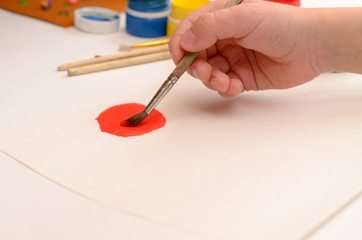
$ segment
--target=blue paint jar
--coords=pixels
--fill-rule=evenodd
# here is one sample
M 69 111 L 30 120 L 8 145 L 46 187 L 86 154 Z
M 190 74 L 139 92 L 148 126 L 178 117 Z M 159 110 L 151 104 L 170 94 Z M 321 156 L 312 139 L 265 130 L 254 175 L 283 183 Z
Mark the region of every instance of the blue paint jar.
M 169 0 L 129 0 L 126 12 L 126 31 L 131 34 L 136 36 L 152 38 L 157 37 L 161 37 L 166 35 L 167 23 L 167 19 L 170 13 L 170 7 Z

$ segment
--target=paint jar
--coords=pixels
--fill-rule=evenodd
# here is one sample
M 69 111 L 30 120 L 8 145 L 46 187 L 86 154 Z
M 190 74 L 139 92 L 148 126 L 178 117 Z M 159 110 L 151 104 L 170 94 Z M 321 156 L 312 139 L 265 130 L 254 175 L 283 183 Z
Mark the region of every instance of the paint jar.
M 170 13 L 170 7 L 169 0 L 129 0 L 126 11 L 126 31 L 131 34 L 136 36 L 143 37 L 151 38 L 165 36 L 166 34 L 167 18 Z
M 301 1 L 299 0 L 268 0 L 268 1 L 280 3 L 292 5 L 297 6 L 299 6 L 297 7 L 301 6 Z
M 171 6 L 171 12 L 167 22 L 167 37 L 169 37 L 170 38 L 180 22 L 189 14 L 198 8 L 210 2 L 209 0 L 173 0 Z
M 82 7 L 75 10 L 74 15 L 74 23 L 75 27 L 82 31 L 91 33 L 102 34 L 111 33 L 119 31 L 119 27 L 120 23 L 119 14 L 113 10 L 105 8 L 97 7 Z

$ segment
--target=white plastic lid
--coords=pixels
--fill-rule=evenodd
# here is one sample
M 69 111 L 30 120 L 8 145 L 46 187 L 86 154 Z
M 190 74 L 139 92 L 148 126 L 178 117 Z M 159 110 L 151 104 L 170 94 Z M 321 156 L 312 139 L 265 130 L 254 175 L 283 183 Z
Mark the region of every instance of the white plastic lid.
M 120 22 L 118 13 L 110 9 L 98 7 L 84 7 L 76 10 L 74 14 L 74 24 L 79 30 L 91 33 L 103 34 L 108 33 L 117 32 L 119 29 Z

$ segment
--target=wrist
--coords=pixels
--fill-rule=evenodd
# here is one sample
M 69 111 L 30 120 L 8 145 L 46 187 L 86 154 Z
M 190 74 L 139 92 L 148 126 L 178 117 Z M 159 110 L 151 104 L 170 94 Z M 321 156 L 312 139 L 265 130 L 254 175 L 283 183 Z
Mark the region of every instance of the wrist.
M 338 71 L 358 73 L 362 73 L 362 8 L 323 8 L 319 9 L 310 9 L 311 14 L 310 15 L 314 30 L 315 38 L 314 36 L 315 53 L 316 57 L 315 62 L 316 67 L 320 73 L 327 72 Z

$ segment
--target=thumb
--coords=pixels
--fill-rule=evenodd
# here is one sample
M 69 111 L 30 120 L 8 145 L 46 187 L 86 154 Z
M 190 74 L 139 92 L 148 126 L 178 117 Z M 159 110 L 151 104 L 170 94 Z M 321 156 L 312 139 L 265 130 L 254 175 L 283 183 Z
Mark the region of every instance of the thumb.
M 192 23 L 191 27 L 182 34 L 180 38 L 180 44 L 183 49 L 192 52 L 200 51 L 211 47 L 217 40 L 230 39 L 240 39 L 246 37 L 250 33 L 258 26 L 265 16 L 260 4 L 256 3 L 245 3 L 230 8 L 218 10 L 201 15 Z

